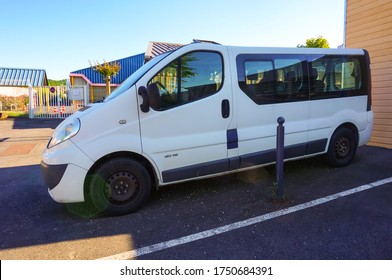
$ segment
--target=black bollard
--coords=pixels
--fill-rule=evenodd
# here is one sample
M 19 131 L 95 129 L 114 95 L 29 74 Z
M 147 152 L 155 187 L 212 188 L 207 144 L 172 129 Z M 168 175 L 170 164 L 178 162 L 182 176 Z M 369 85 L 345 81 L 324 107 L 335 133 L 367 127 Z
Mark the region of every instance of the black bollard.
M 277 120 L 278 124 L 277 129 L 276 148 L 277 146 L 276 153 L 276 165 L 277 187 L 277 201 L 279 202 L 283 202 L 283 185 L 284 163 L 284 137 L 285 129 L 283 125 L 285 121 L 284 117 L 279 117 Z

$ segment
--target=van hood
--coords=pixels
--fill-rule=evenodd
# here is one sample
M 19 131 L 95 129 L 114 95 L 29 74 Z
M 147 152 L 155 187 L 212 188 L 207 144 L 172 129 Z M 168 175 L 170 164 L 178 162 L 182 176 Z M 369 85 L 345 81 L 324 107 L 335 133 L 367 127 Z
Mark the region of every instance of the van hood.
M 84 117 L 85 116 L 101 107 L 104 103 L 94 103 L 87 105 L 80 109 L 69 117 L 73 118 L 79 118 L 79 119 Z

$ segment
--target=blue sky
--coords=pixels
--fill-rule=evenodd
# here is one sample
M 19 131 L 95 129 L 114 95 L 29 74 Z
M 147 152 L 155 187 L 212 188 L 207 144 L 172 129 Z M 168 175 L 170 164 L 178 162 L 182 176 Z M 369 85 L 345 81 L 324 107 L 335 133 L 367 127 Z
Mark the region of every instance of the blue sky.
M 90 0 L 0 0 L 0 22 L 1 26 L 0 41 L 0 67 L 34 68 L 45 69 L 49 79 L 66 79 L 71 71 L 89 67 L 89 60 L 110 61 L 145 52 L 149 41 L 180 43 L 190 43 L 194 38 L 211 40 L 228 45 L 294 47 L 300 43 L 304 44 L 307 38 L 324 36 L 333 48 L 343 43 L 344 5 L 345 0 L 182 0 L 112 0 L 108 1 Z

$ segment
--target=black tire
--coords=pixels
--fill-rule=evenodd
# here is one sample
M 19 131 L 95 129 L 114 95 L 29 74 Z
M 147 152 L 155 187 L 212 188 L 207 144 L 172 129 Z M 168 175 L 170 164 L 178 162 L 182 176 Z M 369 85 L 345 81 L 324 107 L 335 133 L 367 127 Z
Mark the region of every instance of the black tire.
M 358 138 L 356 134 L 353 130 L 346 127 L 342 127 L 337 129 L 331 138 L 327 154 L 327 160 L 329 165 L 333 167 L 343 167 L 348 165 L 353 159 L 355 155 L 358 143 Z
M 92 202 L 97 209 L 107 214 L 114 215 L 118 215 L 127 214 L 135 211 L 141 207 L 148 199 L 151 193 L 151 179 L 149 174 L 145 167 L 140 163 L 132 159 L 123 157 L 111 159 L 99 166 L 90 177 L 88 185 L 89 195 Z

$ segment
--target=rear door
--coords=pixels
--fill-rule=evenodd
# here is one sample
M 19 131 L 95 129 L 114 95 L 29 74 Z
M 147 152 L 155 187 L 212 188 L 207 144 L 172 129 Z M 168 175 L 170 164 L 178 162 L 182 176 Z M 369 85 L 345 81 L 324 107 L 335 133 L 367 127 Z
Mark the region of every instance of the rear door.
M 232 92 L 230 86 L 230 77 L 227 65 L 227 52 L 225 47 L 210 45 L 207 50 L 204 45 L 194 51 L 188 47 L 181 48 L 161 62 L 138 82 L 137 87 L 147 87 L 150 107 L 149 112 L 143 112 L 139 109 L 141 136 L 143 154 L 151 160 L 158 171 L 161 183 L 166 183 L 223 172 L 229 168 L 228 162 L 227 132 L 230 127 L 232 118 Z M 143 103 L 142 98 L 138 96 L 139 104 Z

